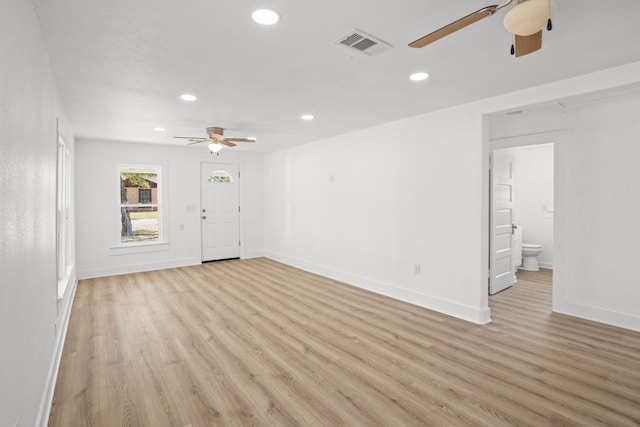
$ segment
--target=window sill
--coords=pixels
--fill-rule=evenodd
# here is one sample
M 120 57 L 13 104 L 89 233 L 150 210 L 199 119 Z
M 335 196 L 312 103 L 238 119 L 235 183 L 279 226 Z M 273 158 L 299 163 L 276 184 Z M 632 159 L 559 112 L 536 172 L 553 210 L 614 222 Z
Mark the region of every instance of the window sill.
M 110 255 L 113 256 L 125 255 L 143 253 L 147 253 L 164 251 L 168 251 L 170 248 L 169 242 L 155 242 L 151 243 L 137 243 L 117 245 L 110 247 Z
M 73 265 L 70 265 L 66 267 L 65 275 L 62 279 L 58 279 L 58 298 L 59 300 L 63 298 L 66 292 L 66 290 L 71 281 L 71 273 L 73 269 Z

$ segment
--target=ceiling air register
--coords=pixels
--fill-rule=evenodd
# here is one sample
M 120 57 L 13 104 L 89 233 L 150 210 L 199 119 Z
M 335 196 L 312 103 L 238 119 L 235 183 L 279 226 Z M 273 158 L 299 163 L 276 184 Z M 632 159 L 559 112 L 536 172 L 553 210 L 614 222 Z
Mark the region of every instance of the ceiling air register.
M 354 29 L 339 38 L 335 43 L 345 47 L 359 52 L 369 56 L 373 56 L 381 53 L 391 48 L 391 45 L 360 30 Z

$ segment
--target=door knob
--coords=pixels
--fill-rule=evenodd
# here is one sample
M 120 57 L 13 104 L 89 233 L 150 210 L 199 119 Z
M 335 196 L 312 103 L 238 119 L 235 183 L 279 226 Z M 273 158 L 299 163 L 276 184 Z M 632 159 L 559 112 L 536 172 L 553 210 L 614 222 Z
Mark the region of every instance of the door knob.
M 206 220 L 206 216 L 202 216 L 203 221 L 205 218 Z

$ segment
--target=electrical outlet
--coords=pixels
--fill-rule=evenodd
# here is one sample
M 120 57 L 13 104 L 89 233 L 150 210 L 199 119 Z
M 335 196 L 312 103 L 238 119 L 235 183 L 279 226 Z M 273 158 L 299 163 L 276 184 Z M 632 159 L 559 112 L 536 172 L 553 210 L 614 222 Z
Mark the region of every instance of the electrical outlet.
M 414 267 L 414 274 L 420 274 L 421 272 L 421 265 L 419 264 L 415 264 Z

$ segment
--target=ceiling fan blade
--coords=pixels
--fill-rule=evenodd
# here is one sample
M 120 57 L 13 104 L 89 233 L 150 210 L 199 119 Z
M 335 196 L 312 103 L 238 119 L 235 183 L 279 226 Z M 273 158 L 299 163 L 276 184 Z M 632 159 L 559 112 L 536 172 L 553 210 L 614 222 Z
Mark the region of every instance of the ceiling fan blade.
M 178 136 L 174 136 L 174 138 L 184 139 L 195 140 L 201 140 L 205 141 L 209 139 L 209 138 L 200 137 L 196 137 Z
M 257 141 L 255 139 L 247 138 L 225 138 L 223 139 L 227 141 L 240 142 L 246 142 L 253 143 Z
M 493 14 L 499 7 L 498 5 L 491 5 L 483 8 L 466 16 L 443 27 L 427 35 L 412 42 L 407 46 L 414 48 L 421 48 L 450 34 L 478 21 Z
M 199 140 L 193 140 L 186 145 L 191 145 L 200 143 L 210 141 L 207 139 L 203 139 Z
M 227 139 L 223 139 L 218 142 L 224 145 L 229 147 L 233 147 L 237 145 L 237 144 L 234 143 L 227 140 Z
M 521 36 L 515 35 L 515 56 L 518 57 L 523 56 L 541 49 L 542 45 L 542 29 L 540 31 L 531 35 L 527 36 Z

